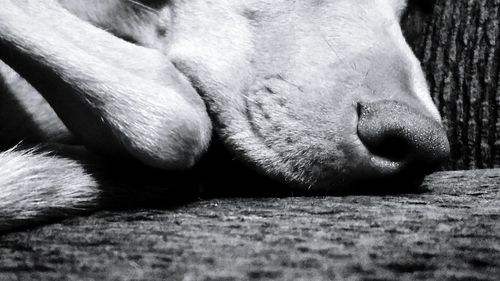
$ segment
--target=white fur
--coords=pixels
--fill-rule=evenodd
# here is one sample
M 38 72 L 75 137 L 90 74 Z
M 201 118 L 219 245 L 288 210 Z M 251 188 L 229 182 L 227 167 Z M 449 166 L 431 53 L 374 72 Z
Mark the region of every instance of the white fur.
M 115 154 L 129 153 L 148 165 L 168 169 L 183 169 L 190 168 L 207 148 L 211 135 L 211 124 L 202 101 L 188 82 L 160 52 L 130 44 L 73 16 L 53 0 L 43 1 L 5 1 L 0 11 L 0 31 L 3 41 L 11 45 L 14 53 L 5 57 L 8 63 L 28 79 L 30 83 L 37 87 L 73 132 L 89 146 L 95 149 Z M 22 56 L 29 56 L 35 63 L 29 70 L 18 64 Z M 33 73 L 49 73 L 60 78 L 48 84 L 45 76 Z
M 96 209 L 100 193 L 97 183 L 91 175 L 87 173 L 83 165 L 73 160 L 38 152 L 34 150 L 23 150 L 11 149 L 0 154 L 0 232 L 24 225 L 31 221 L 39 222 L 56 217 L 64 217 L 72 213 L 80 213 Z

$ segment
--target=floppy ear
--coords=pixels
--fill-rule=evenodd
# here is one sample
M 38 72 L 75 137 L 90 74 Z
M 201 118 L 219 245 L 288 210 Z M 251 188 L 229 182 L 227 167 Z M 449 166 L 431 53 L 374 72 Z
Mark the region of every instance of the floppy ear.
M 73 16 L 55 0 L 34 1 L 26 0 L 3 0 L 0 12 L 0 58 L 31 83 L 47 100 L 71 131 L 88 146 L 96 150 L 115 155 L 130 154 L 149 165 L 169 169 L 180 169 L 192 166 L 208 146 L 211 134 L 211 123 L 204 104 L 189 82 L 164 55 L 157 51 L 131 44 Z

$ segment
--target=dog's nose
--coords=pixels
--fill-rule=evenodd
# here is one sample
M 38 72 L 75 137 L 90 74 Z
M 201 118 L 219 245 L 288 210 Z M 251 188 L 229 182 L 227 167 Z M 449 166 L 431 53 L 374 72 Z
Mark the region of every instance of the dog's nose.
M 359 118 L 357 132 L 359 137 L 371 156 L 371 167 L 379 176 L 395 176 L 408 173 L 422 175 L 428 174 L 442 164 L 448 157 L 450 152 L 449 143 L 444 128 L 439 122 L 418 110 L 403 103 L 395 101 L 380 101 L 371 103 L 358 103 L 358 110 Z

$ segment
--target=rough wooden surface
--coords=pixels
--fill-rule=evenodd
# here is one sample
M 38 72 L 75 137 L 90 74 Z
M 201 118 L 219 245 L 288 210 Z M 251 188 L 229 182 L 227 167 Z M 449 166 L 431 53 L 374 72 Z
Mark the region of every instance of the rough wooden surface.
M 87 217 L 74 219 L 25 232 L 9 234 L 0 238 L 0 280 L 267 280 L 500 280 L 500 170 L 478 170 L 466 172 L 444 172 L 433 175 L 424 183 L 429 191 L 419 194 L 381 196 L 258 198 L 238 198 L 203 200 L 168 210 L 142 210 L 122 212 L 103 212 Z
M 406 32 L 417 55 L 422 61 L 434 100 L 442 114 L 451 141 L 452 157 L 448 168 L 455 169 L 488 168 L 500 167 L 500 26 L 500 0 L 444 0 L 426 1 L 412 1 L 417 6 L 428 5 L 426 13 L 417 7 L 412 8 L 408 18 L 404 22 Z

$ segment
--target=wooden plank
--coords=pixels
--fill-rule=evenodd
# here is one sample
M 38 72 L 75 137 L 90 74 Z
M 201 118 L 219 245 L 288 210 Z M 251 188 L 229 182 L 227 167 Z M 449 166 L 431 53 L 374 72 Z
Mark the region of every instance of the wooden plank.
M 500 280 L 500 170 L 477 170 L 465 172 L 443 172 L 430 176 L 425 183 L 427 191 L 421 194 L 374 196 L 259 198 L 234 198 L 202 200 L 166 210 L 107 211 L 19 233 L 13 233 L 0 237 L 0 280 L 295 280 Z

